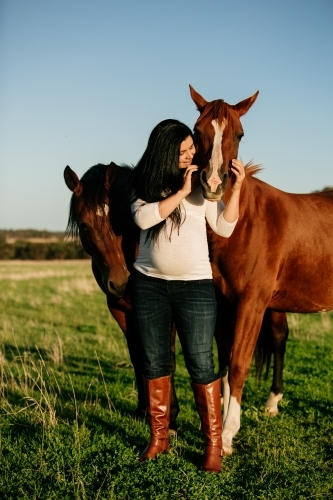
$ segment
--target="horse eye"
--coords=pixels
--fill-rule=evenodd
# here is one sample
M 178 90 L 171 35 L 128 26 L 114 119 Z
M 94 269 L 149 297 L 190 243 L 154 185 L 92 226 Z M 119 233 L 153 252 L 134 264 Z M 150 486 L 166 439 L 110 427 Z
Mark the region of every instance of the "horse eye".
M 244 133 L 242 133 L 238 135 L 238 138 L 240 142 L 243 136 L 244 138 Z

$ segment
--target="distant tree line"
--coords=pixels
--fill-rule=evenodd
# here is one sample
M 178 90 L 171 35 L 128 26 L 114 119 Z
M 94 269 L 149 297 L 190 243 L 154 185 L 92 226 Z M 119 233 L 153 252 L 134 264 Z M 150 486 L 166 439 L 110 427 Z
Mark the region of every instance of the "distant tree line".
M 25 230 L 0 230 L 0 260 L 11 260 L 15 259 L 28 260 L 47 260 L 70 259 L 89 259 L 90 257 L 84 250 L 80 241 L 66 241 L 64 232 L 55 232 L 44 230 L 27 229 Z M 323 192 L 333 190 L 333 187 L 327 186 L 321 190 L 313 191 L 315 193 Z M 34 238 L 39 242 L 33 242 Z
M 19 230 L 7 229 L 9 230 L 4 229 L 0 229 L 0 237 L 5 239 L 9 238 L 14 239 L 24 240 L 28 238 L 30 239 L 35 238 L 43 238 L 47 239 L 56 238 L 60 240 L 64 239 L 64 232 L 56 231 L 52 232 L 52 231 L 43 230 L 29 229 Z
M 327 186 L 325 187 L 321 190 L 316 190 L 312 192 L 317 193 L 328 191 L 333 191 L 333 186 Z
M 30 230 L 0 230 L 0 260 L 11 260 L 15 259 L 28 260 L 47 260 L 70 259 L 86 259 L 90 258 L 84 250 L 80 241 L 65 241 L 63 232 L 57 232 L 41 231 L 29 229 Z M 34 239 L 39 240 L 34 243 Z

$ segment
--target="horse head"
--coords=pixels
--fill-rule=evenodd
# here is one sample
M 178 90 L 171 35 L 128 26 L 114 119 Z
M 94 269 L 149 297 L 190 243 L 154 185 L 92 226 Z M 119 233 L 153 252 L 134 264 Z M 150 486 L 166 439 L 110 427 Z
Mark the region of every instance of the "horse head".
M 228 182 L 229 174 L 229 169 L 231 160 L 237 158 L 239 145 L 240 141 L 244 134 L 240 118 L 242 115 L 246 114 L 257 98 L 259 90 L 252 96 L 234 105 L 229 105 L 221 99 L 208 102 L 190 86 L 190 91 L 192 99 L 196 105 L 200 115 L 194 126 L 194 131 L 196 142 L 197 151 L 194 161 L 199 167 L 200 171 L 200 180 L 203 192 L 205 198 L 212 201 L 222 199 Z
M 101 279 L 97 280 L 105 293 L 119 298 L 124 295 L 130 273 L 127 267 L 123 249 L 123 234 L 119 212 L 119 204 L 110 195 L 112 187 L 116 181 L 120 167 L 112 162 L 109 166 L 98 164 L 88 170 L 80 180 L 75 172 L 68 165 L 63 172 L 66 185 L 73 193 L 71 197 L 69 218 L 66 233 L 74 236 L 79 236 L 85 251 L 93 258 L 93 269 L 98 268 Z

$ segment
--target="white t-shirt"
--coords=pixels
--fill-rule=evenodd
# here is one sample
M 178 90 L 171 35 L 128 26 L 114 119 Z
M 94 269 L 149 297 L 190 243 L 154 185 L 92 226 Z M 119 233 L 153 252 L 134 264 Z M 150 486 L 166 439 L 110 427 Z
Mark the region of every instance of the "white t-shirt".
M 131 207 L 135 223 L 141 228 L 139 252 L 134 268 L 146 275 L 167 280 L 187 280 L 212 279 L 212 272 L 209 257 L 206 227 L 206 219 L 214 232 L 224 237 L 229 237 L 232 233 L 237 222 L 229 223 L 223 219 L 223 211 L 225 207 L 223 202 L 211 202 L 204 199 L 201 188 L 197 186 L 183 201 L 181 205 L 182 216 L 184 221 L 179 229 L 179 233 L 174 229 L 170 238 L 171 219 L 166 218 L 166 231 L 162 229 L 155 243 L 145 242 L 147 234 L 149 228 L 164 220 L 159 213 L 158 203 L 147 203 L 140 199 L 136 200 Z

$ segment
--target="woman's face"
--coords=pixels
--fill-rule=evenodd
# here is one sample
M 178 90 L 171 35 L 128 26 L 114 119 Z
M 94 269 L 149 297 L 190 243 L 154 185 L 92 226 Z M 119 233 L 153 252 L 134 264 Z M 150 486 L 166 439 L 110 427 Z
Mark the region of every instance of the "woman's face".
M 191 136 L 189 136 L 181 143 L 180 147 L 179 158 L 179 168 L 185 168 L 189 166 L 191 164 L 196 150 Z

